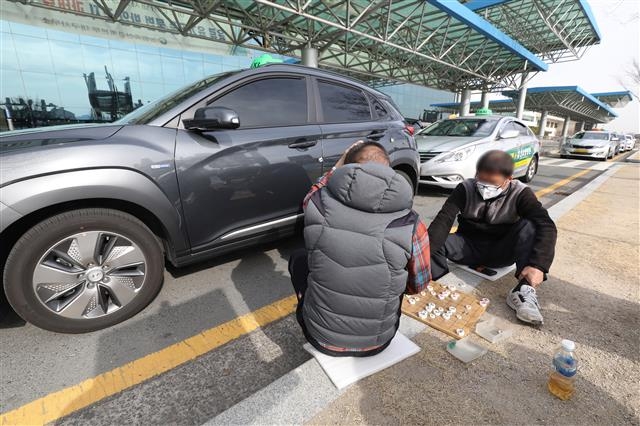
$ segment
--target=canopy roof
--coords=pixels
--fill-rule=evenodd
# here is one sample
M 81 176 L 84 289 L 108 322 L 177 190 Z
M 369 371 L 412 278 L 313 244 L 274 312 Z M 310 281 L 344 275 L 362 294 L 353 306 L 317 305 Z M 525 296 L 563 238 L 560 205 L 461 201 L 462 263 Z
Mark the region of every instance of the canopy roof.
M 18 3 L 135 26 L 175 33 L 296 57 L 302 47 L 312 46 L 320 50 L 319 66 L 339 69 L 366 79 L 382 79 L 408 82 L 448 90 L 515 87 L 516 74 L 547 70 L 547 64 L 512 38 L 458 1 L 444 0 L 327 0 L 305 1 L 277 0 L 89 0 L 78 2 L 73 10 L 59 5 L 66 2 L 35 0 L 12 0 Z M 157 19 L 140 16 L 140 8 Z M 215 28 L 215 37 L 206 28 Z M 158 27 L 158 19 L 164 23 Z
M 550 114 L 569 118 L 574 121 L 582 121 L 592 123 L 606 123 L 618 116 L 610 107 L 578 86 L 560 86 L 556 87 L 540 87 L 528 89 L 525 101 L 525 110 L 540 112 L 546 111 Z M 510 113 L 516 111 L 516 102 L 518 95 L 518 91 L 504 91 L 502 94 L 512 99 L 507 99 L 490 101 L 489 108 L 495 112 Z M 437 108 L 448 111 L 457 111 L 460 103 L 441 103 L 431 105 Z M 481 107 L 479 102 L 471 102 L 472 109 Z
M 465 4 L 469 9 L 474 11 L 511 37 L 517 40 L 526 48 L 548 62 L 556 62 L 580 59 L 587 48 L 600 42 L 601 35 L 593 14 L 586 0 L 469 0 Z
M 632 96 L 630 91 L 619 91 L 615 92 L 594 93 L 590 94 L 602 102 L 614 108 L 620 108 L 625 106 L 632 100 Z

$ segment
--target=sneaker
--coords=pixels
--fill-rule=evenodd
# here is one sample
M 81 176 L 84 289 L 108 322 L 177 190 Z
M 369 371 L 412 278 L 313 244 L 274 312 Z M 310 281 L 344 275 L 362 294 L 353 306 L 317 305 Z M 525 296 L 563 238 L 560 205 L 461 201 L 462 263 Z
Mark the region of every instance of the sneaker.
M 537 300 L 536 290 L 531 286 L 527 284 L 521 284 L 519 290 L 516 290 L 509 293 L 506 301 L 508 306 L 515 310 L 518 319 L 524 322 L 535 325 L 543 325 L 543 318 L 540 312 L 540 307 Z

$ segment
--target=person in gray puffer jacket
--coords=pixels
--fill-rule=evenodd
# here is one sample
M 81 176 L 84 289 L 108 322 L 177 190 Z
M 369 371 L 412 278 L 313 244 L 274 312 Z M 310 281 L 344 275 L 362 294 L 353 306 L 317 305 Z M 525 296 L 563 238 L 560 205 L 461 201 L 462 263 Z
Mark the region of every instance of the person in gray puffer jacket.
M 389 167 L 388 155 L 378 143 L 368 142 L 355 145 L 346 152 L 336 168 L 315 185 L 305 201 L 305 226 L 304 230 L 305 250 L 291 255 L 289 269 L 299 302 L 297 316 L 306 338 L 318 351 L 335 356 L 369 356 L 384 350 L 395 335 L 399 322 L 402 297 L 404 292 L 420 292 L 429 282 L 429 254 L 426 228 L 412 209 L 413 191 L 406 179 Z

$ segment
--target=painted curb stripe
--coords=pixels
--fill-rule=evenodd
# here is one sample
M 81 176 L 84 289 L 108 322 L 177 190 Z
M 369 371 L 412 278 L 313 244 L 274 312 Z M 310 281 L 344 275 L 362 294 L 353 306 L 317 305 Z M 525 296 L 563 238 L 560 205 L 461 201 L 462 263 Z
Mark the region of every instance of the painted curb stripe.
M 108 397 L 177 367 L 227 343 L 294 312 L 298 299 L 292 295 L 205 331 L 155 352 L 67 388 L 57 391 L 0 415 L 0 425 L 39 425 L 54 421 Z

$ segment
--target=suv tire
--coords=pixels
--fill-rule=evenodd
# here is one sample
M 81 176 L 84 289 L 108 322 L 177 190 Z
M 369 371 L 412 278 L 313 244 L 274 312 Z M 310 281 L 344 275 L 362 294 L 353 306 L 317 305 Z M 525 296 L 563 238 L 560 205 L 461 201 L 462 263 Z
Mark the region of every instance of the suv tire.
M 411 188 L 412 192 L 412 194 L 415 194 L 415 189 L 413 180 L 410 177 L 407 173 L 401 170 L 399 170 L 395 169 L 395 172 L 404 178 L 409 184 Z
M 26 232 L 16 243 L 8 256 L 4 273 L 4 289 L 9 303 L 22 318 L 36 326 L 52 331 L 68 333 L 84 333 L 108 327 L 130 318 L 149 304 L 156 296 L 162 285 L 164 269 L 164 258 L 161 244 L 149 228 L 137 218 L 117 210 L 97 208 L 70 211 L 53 216 L 39 223 Z

